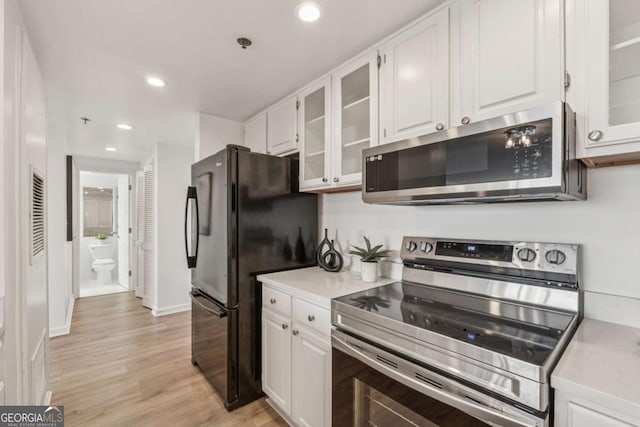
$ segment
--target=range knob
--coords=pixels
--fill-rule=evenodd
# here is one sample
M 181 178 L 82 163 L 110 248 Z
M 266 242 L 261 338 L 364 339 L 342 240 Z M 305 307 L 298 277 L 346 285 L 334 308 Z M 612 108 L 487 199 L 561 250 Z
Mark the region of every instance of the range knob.
M 431 243 L 427 242 L 422 242 L 421 247 L 422 252 L 427 253 L 431 252 L 433 248 L 433 246 Z
M 555 265 L 560 265 L 564 263 L 566 259 L 566 255 L 561 251 L 556 249 L 546 252 L 545 257 L 546 261 L 550 264 Z
M 414 252 L 417 248 L 417 243 L 413 241 L 408 241 L 405 246 L 406 250 L 410 252 Z
M 518 249 L 517 255 L 518 259 L 522 261 L 529 262 L 535 261 L 536 255 L 535 251 L 529 248 L 523 248 L 519 250 Z

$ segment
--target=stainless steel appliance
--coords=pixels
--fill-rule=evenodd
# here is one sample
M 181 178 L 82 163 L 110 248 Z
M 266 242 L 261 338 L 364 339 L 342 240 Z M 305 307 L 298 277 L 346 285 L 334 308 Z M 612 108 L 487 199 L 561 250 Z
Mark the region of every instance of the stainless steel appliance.
M 550 374 L 579 323 L 582 313 L 582 301 L 577 272 L 579 245 L 520 242 L 470 241 L 414 237 L 404 237 L 401 254 L 404 264 L 402 281 L 332 300 L 333 425 L 376 425 L 380 427 L 402 425 L 435 426 L 548 426 L 552 401 Z
M 559 102 L 550 105 L 479 122 L 393 143 L 370 148 L 363 151 L 363 201 L 370 203 L 411 204 L 431 204 L 541 200 L 573 200 L 586 198 L 586 168 L 575 156 L 575 115 L 565 103 Z
M 192 269 L 192 362 L 198 366 L 223 399 L 226 408 L 230 410 L 250 402 L 261 396 L 260 367 L 260 325 L 259 304 L 261 300 L 260 289 L 255 280 L 258 274 L 315 265 L 315 248 L 318 241 L 317 196 L 298 192 L 298 160 L 253 153 L 244 147 L 229 146 L 222 151 L 197 163 L 192 166 L 192 186 L 188 189 L 185 213 L 185 243 L 188 267 Z

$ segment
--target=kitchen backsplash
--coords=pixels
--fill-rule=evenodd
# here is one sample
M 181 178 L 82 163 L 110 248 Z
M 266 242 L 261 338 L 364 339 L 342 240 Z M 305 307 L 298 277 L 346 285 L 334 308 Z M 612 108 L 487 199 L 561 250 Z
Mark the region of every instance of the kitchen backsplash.
M 339 250 L 345 254 L 350 244 L 359 244 L 363 234 L 393 250 L 399 251 L 402 237 L 408 235 L 495 240 L 512 240 L 578 243 L 582 245 L 580 286 L 590 294 L 586 299 L 586 312 L 616 322 L 640 326 L 640 308 L 640 276 L 636 270 L 640 260 L 640 164 L 609 168 L 588 170 L 588 200 L 583 202 L 549 202 L 448 206 L 399 206 L 369 205 L 362 202 L 360 192 L 355 192 L 323 195 L 320 210 L 321 226 L 336 231 Z M 610 306 L 612 300 L 609 295 L 627 297 L 615 299 L 621 306 L 622 319 L 607 318 L 616 315 L 615 310 L 603 310 L 600 305 Z M 396 276 L 400 264 L 397 258 L 381 266 L 382 272 Z M 345 268 L 358 268 L 357 262 L 345 260 Z

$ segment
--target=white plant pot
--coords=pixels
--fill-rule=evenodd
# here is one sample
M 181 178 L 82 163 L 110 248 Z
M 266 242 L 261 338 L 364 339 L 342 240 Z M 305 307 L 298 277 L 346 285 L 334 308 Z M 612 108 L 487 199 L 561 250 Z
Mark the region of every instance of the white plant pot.
M 361 270 L 362 280 L 366 282 L 375 282 L 379 279 L 378 266 L 378 262 L 361 262 Z

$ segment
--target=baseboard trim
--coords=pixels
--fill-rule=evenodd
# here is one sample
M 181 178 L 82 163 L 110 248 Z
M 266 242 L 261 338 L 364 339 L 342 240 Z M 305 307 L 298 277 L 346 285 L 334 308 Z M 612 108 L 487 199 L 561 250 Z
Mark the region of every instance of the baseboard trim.
M 191 310 L 191 303 L 182 304 L 173 306 L 159 308 L 153 308 L 151 311 L 152 315 L 156 317 L 177 313 Z
M 50 329 L 49 333 L 49 337 L 51 338 L 68 334 L 70 333 L 71 323 L 72 321 L 73 311 L 75 303 L 75 299 L 71 296 L 70 301 L 66 315 L 65 325 L 61 327 L 55 328 Z

